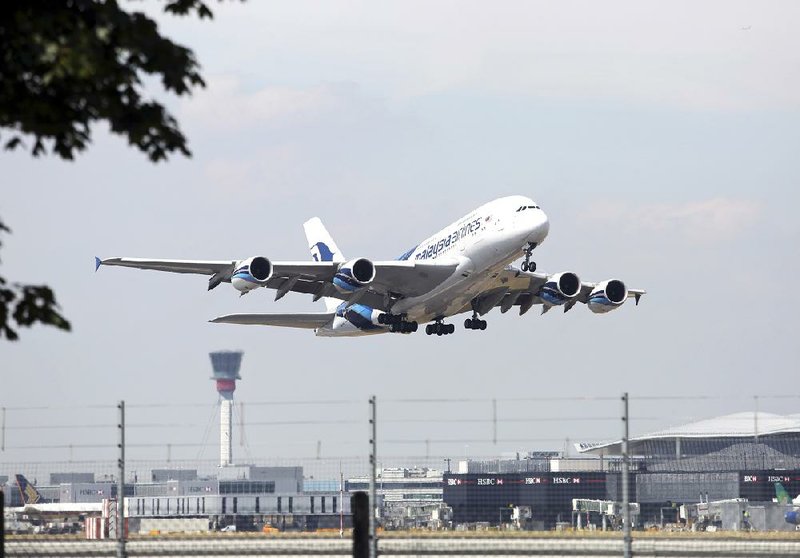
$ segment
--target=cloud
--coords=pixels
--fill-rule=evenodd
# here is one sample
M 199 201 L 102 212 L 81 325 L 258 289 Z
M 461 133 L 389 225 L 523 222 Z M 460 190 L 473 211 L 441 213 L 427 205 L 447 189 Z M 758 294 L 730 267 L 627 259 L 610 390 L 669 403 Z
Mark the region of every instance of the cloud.
M 615 224 L 632 233 L 666 233 L 679 235 L 692 242 L 711 243 L 727 242 L 734 239 L 742 234 L 759 220 L 763 210 L 761 203 L 750 200 L 717 197 L 712 199 L 685 202 L 641 205 L 597 203 L 582 213 L 581 218 L 589 221 Z
M 268 85 L 254 91 L 245 91 L 239 79 L 229 76 L 217 76 L 209 79 L 207 89 L 184 103 L 182 107 L 183 118 L 206 128 L 229 131 L 262 126 L 268 123 L 280 123 L 312 120 L 322 115 L 335 111 L 347 103 L 347 97 L 351 95 L 353 87 L 346 84 L 321 84 L 309 87 L 294 87 L 274 85 Z
M 433 3 L 414 0 L 375 7 L 362 0 L 344 0 L 333 3 L 317 3 L 312 11 L 302 3 L 269 3 L 221 8 L 243 30 L 258 29 L 247 38 L 247 52 L 235 40 L 220 47 L 231 51 L 213 53 L 244 67 L 258 68 L 266 75 L 282 75 L 290 67 L 321 80 L 353 79 L 366 89 L 401 99 L 454 92 L 527 97 L 537 99 L 574 102 L 596 101 L 693 110 L 733 111 L 798 109 L 799 105 L 798 38 L 794 24 L 800 14 L 798 2 L 755 3 L 744 0 L 714 0 L 699 3 L 686 0 L 658 3 L 627 1 L 597 2 L 578 0 L 559 2 L 517 0 L 495 3 L 445 0 Z M 265 53 L 291 53 L 290 58 Z

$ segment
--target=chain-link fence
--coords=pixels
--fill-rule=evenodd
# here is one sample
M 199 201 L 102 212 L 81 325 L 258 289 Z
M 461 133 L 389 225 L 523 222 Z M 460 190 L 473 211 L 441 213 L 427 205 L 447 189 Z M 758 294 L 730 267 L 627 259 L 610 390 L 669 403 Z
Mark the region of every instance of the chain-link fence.
M 12 555 L 114 554 L 123 552 L 113 540 L 120 535 L 118 516 L 123 513 L 127 555 L 351 553 L 351 496 L 358 491 L 374 494 L 375 534 L 379 553 L 500 554 L 552 554 L 643 555 L 671 552 L 686 555 L 757 555 L 761 553 L 800 553 L 795 527 L 800 523 L 800 417 L 791 413 L 799 397 L 630 396 L 626 440 L 623 397 L 611 395 L 602 397 L 457 399 L 445 398 L 244 402 L 232 404 L 229 416 L 220 405 L 155 405 L 127 402 L 123 414 L 117 403 L 87 407 L 4 407 L 0 427 L 0 478 L 5 496 L 6 552 Z M 625 460 L 628 466 L 629 519 L 625 517 Z M 622 536 L 628 524 L 631 530 L 630 547 Z M 125 507 L 116 505 L 122 490 Z

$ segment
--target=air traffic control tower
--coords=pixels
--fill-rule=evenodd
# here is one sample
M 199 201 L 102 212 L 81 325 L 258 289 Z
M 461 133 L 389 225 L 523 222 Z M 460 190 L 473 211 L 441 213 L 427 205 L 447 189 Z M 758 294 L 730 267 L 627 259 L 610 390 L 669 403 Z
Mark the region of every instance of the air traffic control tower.
M 216 381 L 216 387 L 220 397 L 220 467 L 232 465 L 232 418 L 233 396 L 236 386 L 236 380 L 241 378 L 239 373 L 243 352 L 239 351 L 219 351 L 210 353 L 213 371 L 212 379 Z

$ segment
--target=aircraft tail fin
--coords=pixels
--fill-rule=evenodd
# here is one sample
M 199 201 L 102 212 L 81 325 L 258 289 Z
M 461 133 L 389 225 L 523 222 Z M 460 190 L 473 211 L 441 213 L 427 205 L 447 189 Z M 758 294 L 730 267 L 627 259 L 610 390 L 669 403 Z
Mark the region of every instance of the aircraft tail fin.
M 345 262 L 346 261 L 344 256 L 321 221 L 318 217 L 313 217 L 303 224 L 312 257 L 315 261 Z M 323 297 L 322 300 L 325 304 L 327 312 L 335 312 L 337 308 L 342 302 L 339 298 Z
M 775 482 L 776 499 L 779 504 L 791 504 L 792 500 L 789 494 L 780 482 Z
M 16 482 L 21 495 L 22 499 L 24 505 L 34 504 L 42 502 L 43 498 L 37 489 L 28 481 L 24 475 L 20 474 L 16 474 Z

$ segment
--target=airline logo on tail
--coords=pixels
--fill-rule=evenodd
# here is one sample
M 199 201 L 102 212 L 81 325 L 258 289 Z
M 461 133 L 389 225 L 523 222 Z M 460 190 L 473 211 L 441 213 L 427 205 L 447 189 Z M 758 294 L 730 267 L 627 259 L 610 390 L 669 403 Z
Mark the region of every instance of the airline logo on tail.
M 21 474 L 16 474 L 16 480 L 24 505 L 36 504 L 42 501 L 42 496 L 34 486 Z
M 312 257 L 315 261 L 319 261 L 326 262 L 333 261 L 333 253 L 328 246 L 328 245 L 323 242 L 316 242 L 311 248 L 312 253 Z

